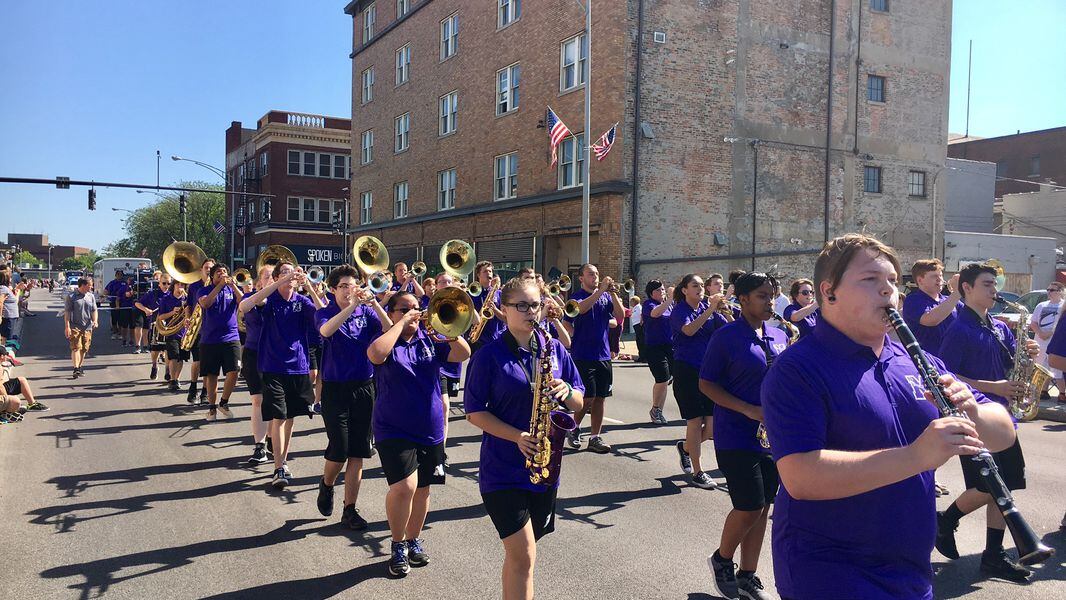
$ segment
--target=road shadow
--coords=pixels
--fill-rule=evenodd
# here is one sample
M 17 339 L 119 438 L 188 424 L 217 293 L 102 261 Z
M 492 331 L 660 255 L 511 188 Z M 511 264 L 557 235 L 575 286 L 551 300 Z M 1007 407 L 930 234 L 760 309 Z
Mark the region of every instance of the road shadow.
M 276 582 L 250 588 L 203 597 L 212 600 L 261 600 L 265 598 L 297 598 L 313 600 L 331 598 L 342 595 L 348 590 L 368 580 L 387 577 L 387 564 L 381 561 L 362 565 L 344 572 L 326 576 Z
M 603 515 L 625 507 L 629 503 L 634 501 L 651 499 L 679 494 L 682 490 L 676 483 L 682 477 L 679 476 L 656 478 L 659 488 L 649 488 L 637 490 L 600 492 L 577 497 L 559 498 L 557 502 L 557 516 L 561 519 L 590 525 L 597 529 L 613 527 L 615 525 L 599 523 L 595 517 Z M 593 509 L 589 511 L 582 511 L 578 509 Z
M 953 561 L 940 560 L 933 563 L 934 573 L 934 590 L 936 598 L 941 599 L 960 598 L 982 589 L 984 584 L 994 581 L 997 586 L 1002 585 L 1023 587 L 1039 581 L 1066 581 L 1066 566 L 1060 557 L 1066 549 L 1066 532 L 1060 530 L 1043 535 L 1042 542 L 1056 551 L 1056 555 L 1045 564 L 1027 567 L 1034 572 L 1028 584 L 1015 584 L 998 579 L 991 580 L 980 574 L 979 569 L 981 554 L 977 553 L 961 557 Z M 1013 557 L 1017 556 L 1016 549 L 1009 548 L 1008 553 Z

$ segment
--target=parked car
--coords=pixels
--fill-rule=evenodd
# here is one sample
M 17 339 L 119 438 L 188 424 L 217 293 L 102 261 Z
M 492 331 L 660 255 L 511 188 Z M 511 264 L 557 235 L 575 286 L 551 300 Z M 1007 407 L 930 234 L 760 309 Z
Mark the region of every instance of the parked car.
M 1035 309 L 1036 305 L 1048 299 L 1047 290 L 1033 290 L 1021 296 L 1010 292 L 1001 292 L 1000 295 L 1005 299 L 1025 307 L 1030 315 Z M 1007 324 L 1011 327 L 1015 327 L 1021 314 L 1008 307 L 1005 303 L 997 301 L 990 312 L 993 317 Z

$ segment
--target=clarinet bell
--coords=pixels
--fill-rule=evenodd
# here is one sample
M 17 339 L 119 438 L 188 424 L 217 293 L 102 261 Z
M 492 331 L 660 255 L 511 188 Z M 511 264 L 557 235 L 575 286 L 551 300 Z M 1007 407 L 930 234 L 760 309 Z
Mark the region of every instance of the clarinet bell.
M 1055 549 L 1045 545 L 1017 511 L 1003 515 L 1014 540 L 1019 557 L 1018 563 L 1026 566 L 1040 564 L 1046 561 L 1055 554 Z

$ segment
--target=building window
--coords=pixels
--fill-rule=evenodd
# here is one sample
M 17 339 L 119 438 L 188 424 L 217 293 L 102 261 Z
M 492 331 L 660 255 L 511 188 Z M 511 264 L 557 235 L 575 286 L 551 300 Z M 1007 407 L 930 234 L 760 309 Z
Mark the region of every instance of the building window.
M 459 18 L 458 13 L 454 13 L 440 22 L 440 57 L 442 61 L 451 57 L 457 52 L 457 41 L 459 22 Z
M 268 152 L 264 151 L 260 156 L 260 166 L 261 176 L 266 176 L 268 172 L 268 166 L 269 162 L 268 157 Z
M 250 224 L 256 222 L 256 202 L 254 201 L 247 204 L 248 221 L 247 223 L 250 227 Z
M 329 154 L 319 154 L 318 176 L 327 178 L 331 177 L 332 156 Z
M 373 3 L 364 10 L 363 15 L 362 40 L 363 44 L 368 43 L 373 36 L 376 17 L 376 6 Z
M 361 77 L 361 103 L 364 104 L 369 103 L 373 98 L 374 72 L 373 66 L 364 70 Z
M 558 168 L 558 185 L 560 189 L 578 186 L 583 183 L 583 172 L 585 156 L 584 137 L 583 133 L 566 138 L 560 144 L 560 156 Z
M 882 168 L 875 166 L 864 166 L 864 191 L 870 193 L 882 193 Z
M 406 181 L 394 184 L 394 218 L 405 218 L 408 214 L 408 195 L 409 183 Z
M 347 163 L 347 157 L 344 155 L 334 155 L 333 160 L 333 177 L 339 179 L 346 179 Z
M 517 191 L 518 153 L 511 153 L 506 155 L 498 156 L 495 159 L 495 172 L 494 179 L 495 183 L 494 192 L 494 200 L 501 200 L 515 198 Z
M 241 163 L 238 168 L 237 179 L 238 186 L 244 181 L 245 177 L 245 164 Z
M 396 73 L 395 80 L 397 86 L 406 83 L 409 79 L 409 73 L 411 58 L 411 48 L 408 43 L 396 51 Z
M 868 75 L 867 96 L 869 101 L 878 102 L 885 102 L 885 96 L 886 78 L 881 76 L 872 75 Z
M 498 0 L 498 28 L 504 28 L 520 18 L 521 14 L 521 0 Z
M 922 171 L 909 171 L 909 188 L 908 195 L 914 197 L 926 197 L 926 190 L 925 179 L 926 173 Z
M 368 191 L 366 192 L 362 192 L 361 196 L 360 217 L 360 224 L 365 225 L 371 223 L 371 213 L 373 197 L 373 193 Z
M 371 163 L 373 156 L 373 130 L 366 130 L 361 135 L 361 149 L 360 164 L 365 165 Z
M 345 208 L 346 200 L 333 200 L 333 213 L 338 219 L 342 224 L 346 225 L 346 217 Z
M 302 215 L 302 221 L 311 223 L 315 221 L 315 215 L 316 201 L 312 198 L 303 198 L 302 203 L 303 208 Z
M 578 87 L 585 83 L 587 71 L 587 52 L 586 37 L 584 33 L 562 42 L 561 49 L 560 88 L 564 92 Z
M 296 150 L 288 150 L 288 168 L 287 173 L 290 175 L 300 175 L 300 152 Z
M 448 210 L 455 208 L 455 197 L 457 178 L 457 173 L 455 168 L 438 172 L 438 210 Z
M 889 0 L 870 0 L 870 10 L 878 12 L 888 12 L 889 8 Z
M 295 222 L 300 220 L 301 211 L 300 208 L 300 198 L 289 197 L 288 201 L 287 220 Z
M 516 110 L 519 106 L 519 94 L 520 66 L 518 62 L 497 72 L 496 91 L 496 114 L 501 115 Z
M 315 176 L 316 172 L 316 152 L 305 152 L 303 154 L 303 176 Z
M 262 221 L 269 221 L 271 216 L 270 205 L 270 199 L 265 197 L 262 201 Z
M 1029 176 L 1040 176 L 1040 155 L 1030 157 L 1030 169 Z
M 408 13 L 409 9 L 409 0 L 397 0 L 396 4 L 397 10 L 397 19 L 401 19 Z
M 439 98 L 439 136 L 447 135 L 455 132 L 457 125 L 457 113 L 458 91 L 453 91 Z
M 996 161 L 996 177 L 1005 177 L 1007 174 L 1007 164 L 1006 160 Z
M 394 151 L 398 153 L 408 150 L 409 145 L 410 113 L 405 113 L 395 118 L 395 142 Z
M 329 223 L 331 219 L 331 201 L 327 199 L 318 199 L 318 222 L 323 223 Z

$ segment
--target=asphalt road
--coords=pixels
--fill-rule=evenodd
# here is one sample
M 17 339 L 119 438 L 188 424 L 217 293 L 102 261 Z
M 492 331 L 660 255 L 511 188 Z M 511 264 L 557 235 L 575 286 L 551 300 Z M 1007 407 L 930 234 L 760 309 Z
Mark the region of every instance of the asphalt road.
M 503 548 L 482 508 L 476 482 L 479 434 L 454 410 L 448 449 L 452 465 L 448 484 L 435 489 L 425 538 L 433 563 L 396 582 L 386 577 L 388 534 L 384 516 L 385 485 L 377 459 L 370 459 L 358 506 L 371 524 L 367 532 L 350 532 L 338 526 L 339 513 L 323 519 L 314 507 L 325 439 L 320 418 L 298 420 L 291 462 L 295 483 L 281 494 L 268 487 L 271 467 L 248 468 L 241 463 L 251 453 L 247 392 L 234 394 L 234 421 L 209 423 L 179 395 L 164 393 L 162 381 L 148 381 L 148 356 L 125 353 L 100 329 L 82 379 L 73 382 L 59 318 L 60 296 L 37 290 L 30 305 L 39 315 L 26 321 L 22 374 L 52 411 L 31 415 L 21 424 L 0 426 L 0 546 L 9 566 L 0 580 L 0 598 L 367 598 L 496 598 Z M 680 475 L 674 444 L 683 430 L 672 398 L 666 411 L 671 424 L 654 427 L 646 419 L 651 377 L 643 365 L 621 364 L 615 366 L 616 392 L 608 407 L 613 455 L 570 454 L 564 462 L 557 531 L 539 544 L 536 586 L 539 598 L 631 599 L 636 598 L 700 599 L 713 597 L 705 559 L 717 546 L 720 529 L 730 505 L 726 493 L 690 487 Z M 1016 495 L 1024 514 L 1046 543 L 1061 550 L 1026 586 L 979 579 L 976 569 L 984 542 L 984 518 L 977 514 L 964 519 L 957 537 L 964 557 L 952 563 L 934 553 L 937 598 L 1039 599 L 1064 597 L 1066 537 L 1058 528 L 1066 503 L 1061 495 L 1066 454 L 1066 425 L 1039 421 L 1021 427 L 1028 465 L 1029 489 Z M 955 493 L 962 490 L 958 463 L 948 463 L 939 476 Z M 773 581 L 769 545 L 765 545 L 759 574 L 769 588 Z

